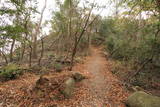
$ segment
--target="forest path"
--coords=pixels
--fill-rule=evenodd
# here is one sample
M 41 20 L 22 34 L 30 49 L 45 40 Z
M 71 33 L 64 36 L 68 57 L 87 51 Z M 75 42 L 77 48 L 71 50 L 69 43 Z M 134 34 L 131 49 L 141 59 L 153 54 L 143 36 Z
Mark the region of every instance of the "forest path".
M 109 62 L 106 59 L 102 53 L 101 49 L 96 48 L 92 48 L 91 51 L 91 55 L 86 61 L 85 66 L 84 70 L 85 69 L 91 77 L 88 79 L 83 81 L 86 86 L 87 86 L 89 90 L 88 95 L 89 93 L 90 98 L 86 99 L 83 99 L 85 100 L 80 102 L 82 103 L 88 107 L 125 107 L 123 103 L 122 104 L 122 99 L 123 99 L 125 95 L 124 93 L 126 92 L 123 88 L 123 87 L 120 83 L 118 79 L 114 76 L 113 75 L 110 70 L 111 70 Z
M 87 70 L 92 76 L 89 80 L 84 83 L 89 87 L 90 93 L 93 97 L 95 101 L 92 100 L 91 105 L 95 106 L 96 107 L 100 106 L 100 105 L 102 106 L 106 104 L 108 104 L 108 102 L 106 97 L 108 97 L 105 94 L 108 89 L 109 91 L 109 85 L 108 83 L 106 87 L 106 78 L 104 74 L 105 71 L 106 59 L 101 55 L 99 50 L 95 48 L 92 48 L 91 53 L 92 53 L 90 58 L 87 63 L 87 68 L 86 68 Z M 96 102 L 98 103 L 95 103 Z

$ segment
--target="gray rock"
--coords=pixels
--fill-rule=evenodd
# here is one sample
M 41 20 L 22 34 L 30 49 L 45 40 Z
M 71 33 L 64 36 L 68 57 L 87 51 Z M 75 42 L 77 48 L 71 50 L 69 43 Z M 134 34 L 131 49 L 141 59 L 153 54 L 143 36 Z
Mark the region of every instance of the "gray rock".
M 62 94 L 63 94 L 65 98 L 67 98 L 71 97 L 74 90 L 75 84 L 75 80 L 72 78 L 70 78 L 66 80 L 63 84 L 61 89 L 60 90 Z
M 146 93 L 142 91 L 138 91 L 134 93 L 130 96 L 129 97 L 126 102 L 126 104 L 130 107 L 160 107 L 160 97 L 153 96 Z
M 79 82 L 83 80 L 84 79 L 86 78 L 81 74 L 77 72 L 73 74 L 72 77 L 73 78 L 74 78 L 76 82 Z

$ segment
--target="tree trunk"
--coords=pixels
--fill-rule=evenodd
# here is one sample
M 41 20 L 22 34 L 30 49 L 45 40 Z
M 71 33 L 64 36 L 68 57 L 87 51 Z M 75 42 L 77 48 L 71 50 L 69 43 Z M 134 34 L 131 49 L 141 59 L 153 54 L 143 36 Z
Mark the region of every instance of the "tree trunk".
M 47 0 L 45 0 L 45 3 L 41 13 L 41 16 L 38 24 L 37 25 L 35 33 L 33 36 L 33 49 L 32 58 L 37 59 L 37 38 L 40 33 L 41 24 L 42 24 L 43 15 L 47 5 Z
M 44 42 L 42 37 L 41 39 L 41 47 L 42 45 L 41 55 L 39 59 L 38 65 L 41 66 L 41 61 L 43 57 L 44 49 Z
M 14 61 L 13 60 L 13 51 L 15 43 L 15 39 L 14 38 L 11 45 L 10 54 L 10 62 Z
M 29 48 L 30 47 L 29 60 L 29 67 L 33 66 L 32 65 L 32 46 L 30 44 Z
M 22 47 L 21 57 L 21 61 L 23 61 L 24 54 L 25 52 L 26 46 L 25 41 Z
M 88 38 L 88 53 L 86 54 L 89 54 L 91 47 L 91 28 L 89 29 Z
M 69 70 L 72 71 L 73 66 L 74 62 L 74 59 L 77 52 L 77 49 L 78 43 L 75 43 L 74 50 L 73 48 L 71 59 L 71 65 Z
M 33 40 L 33 45 L 32 58 L 37 59 L 37 35 L 34 35 Z
M 8 64 L 8 61 L 6 56 L 4 52 L 0 50 L 0 52 L 3 56 L 5 60 L 6 64 Z

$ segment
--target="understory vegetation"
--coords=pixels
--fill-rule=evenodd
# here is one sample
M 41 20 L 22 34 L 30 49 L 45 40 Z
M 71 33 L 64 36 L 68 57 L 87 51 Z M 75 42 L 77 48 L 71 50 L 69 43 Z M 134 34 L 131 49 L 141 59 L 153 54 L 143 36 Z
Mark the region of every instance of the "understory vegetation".
M 113 72 L 122 78 L 123 78 L 123 80 L 133 84 L 133 85 L 142 87 L 147 89 L 148 87 L 152 88 L 152 87 L 157 89 L 159 87 L 160 79 L 159 81 L 160 75 L 160 14 L 159 12 L 160 8 L 158 2 L 154 1 L 150 2 L 151 1 L 136 1 L 136 0 L 132 2 L 127 2 L 129 6 L 131 9 L 130 11 L 126 11 L 119 14 L 114 17 L 108 17 L 104 18 L 101 20 L 100 31 L 101 38 L 103 37 L 104 42 L 102 43 L 105 45 L 105 49 L 109 54 L 109 58 L 111 58 L 117 60 L 113 65 Z M 150 16 L 144 16 L 146 15 L 142 14 L 146 12 Z
M 10 64 L 4 67 L 5 68 L 0 69 L 0 75 L 1 81 L 4 81 L 14 79 L 21 75 L 22 75 L 23 71 L 16 65 L 14 64 Z

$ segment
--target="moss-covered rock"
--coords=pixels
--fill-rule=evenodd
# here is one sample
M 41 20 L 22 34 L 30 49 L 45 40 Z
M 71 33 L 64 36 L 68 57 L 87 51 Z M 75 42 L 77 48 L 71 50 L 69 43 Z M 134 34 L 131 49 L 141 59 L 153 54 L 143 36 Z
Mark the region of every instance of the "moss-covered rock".
M 61 72 L 63 69 L 63 65 L 59 63 L 55 63 L 54 68 L 57 72 Z
M 84 76 L 81 74 L 77 72 L 73 74 L 72 77 L 73 78 L 74 78 L 76 82 L 79 82 L 83 80 L 84 78 L 85 80 L 85 76 Z
M 61 89 L 61 93 L 63 94 L 65 98 L 67 98 L 71 97 L 74 90 L 75 84 L 75 80 L 72 78 L 67 79 L 65 82 L 64 82 L 62 86 L 63 86 Z
M 130 107 L 160 107 L 160 97 L 153 96 L 146 93 L 142 91 L 139 91 L 134 93 L 130 96 L 129 97 L 126 102 L 127 106 Z

